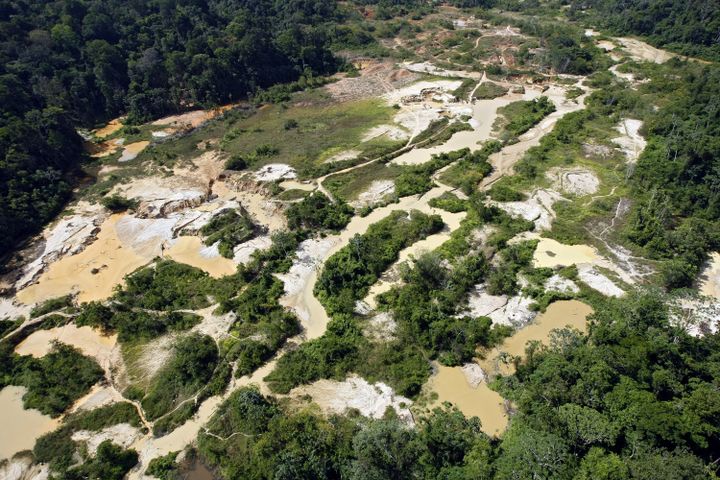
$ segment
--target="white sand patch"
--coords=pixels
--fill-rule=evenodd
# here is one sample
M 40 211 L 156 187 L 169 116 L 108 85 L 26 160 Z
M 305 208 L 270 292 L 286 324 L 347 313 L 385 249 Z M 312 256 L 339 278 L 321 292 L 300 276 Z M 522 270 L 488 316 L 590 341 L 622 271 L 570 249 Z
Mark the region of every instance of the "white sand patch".
M 397 328 L 397 323 L 390 312 L 381 312 L 374 315 L 367 320 L 366 334 L 371 338 L 378 341 L 389 341 L 394 339 Z
M 0 479 L 5 480 L 47 480 L 49 477 L 49 465 L 45 464 L 34 464 L 32 457 L 28 456 L 18 456 L 4 463 L 0 463 Z
M 637 83 L 635 75 L 632 73 L 619 71 L 619 67 L 623 64 L 616 64 L 609 68 L 609 71 L 614 75 L 619 78 L 627 81 L 634 87 Z
M 272 244 L 272 240 L 270 236 L 265 235 L 256 237 L 246 242 L 240 244 L 235 247 L 233 261 L 237 264 L 244 264 L 249 262 L 252 258 L 252 254 L 256 252 L 256 251 L 268 249 Z
M 553 209 L 554 203 L 561 200 L 566 200 L 556 191 L 542 189 L 538 189 L 532 193 L 529 200 L 513 202 L 490 202 L 503 210 L 512 216 L 519 217 L 535 223 L 535 230 L 538 231 L 550 230 L 556 215 Z
M 296 257 L 288 273 L 276 275 L 284 284 L 285 296 L 291 296 L 299 294 L 304 288 L 307 280 L 311 273 L 318 268 L 327 255 L 327 254 L 337 242 L 336 238 L 328 237 L 316 239 L 309 239 L 301 242 L 296 253 Z
M 333 163 L 356 158 L 363 153 L 359 150 L 350 149 L 350 150 L 342 151 L 327 158 L 323 163 Z
M 614 39 L 621 44 L 623 48 L 629 55 L 633 59 L 637 61 L 647 61 L 661 64 L 674 57 L 675 54 L 659 49 L 637 39 L 626 37 L 622 37 Z
M 508 302 L 508 297 L 504 295 L 492 295 L 488 293 L 485 284 L 480 284 L 475 286 L 474 290 L 470 294 L 468 298 L 468 306 L 466 311 L 461 314 L 473 317 L 488 316 L 492 313 L 506 306 Z
M 606 40 L 603 40 L 596 42 L 596 44 L 599 48 L 604 50 L 607 52 L 613 51 L 617 46 L 612 42 Z
M 711 253 L 709 261 L 699 276 L 699 292 L 703 295 L 717 299 L 720 299 L 720 253 L 716 252 Z M 0 302 L 0 318 L 2 318 L 2 305 Z
M 0 300 L 0 320 L 5 319 L 9 321 L 21 317 L 28 317 L 32 308 L 30 305 L 18 304 L 13 298 L 3 297 Z
M 375 138 L 385 135 L 393 140 L 403 140 L 409 138 L 410 134 L 405 130 L 397 126 L 385 124 L 370 128 L 363 136 L 362 141 L 366 142 Z
M 714 298 L 698 296 L 700 297 L 689 297 L 674 299 L 671 303 L 671 321 L 680 326 L 691 335 L 697 337 L 714 334 L 720 331 L 720 302 Z
M 547 171 L 546 176 L 552 183 L 553 188 L 565 193 L 580 196 L 596 193 L 598 190 L 600 182 L 596 175 L 590 170 L 582 168 L 574 168 L 568 169 L 555 167 Z
M 198 206 L 207 200 L 209 192 L 208 183 L 199 175 L 195 177 L 189 176 L 181 176 L 161 177 L 155 176 L 136 179 L 129 184 L 116 186 L 111 193 L 138 200 L 140 204 L 137 210 L 137 215 L 141 217 L 156 217 L 163 216 L 176 211 Z
M 555 274 L 547 279 L 544 285 L 545 290 L 550 291 L 558 292 L 568 294 L 574 294 L 579 292 L 579 287 L 571 280 L 563 277 L 557 274 Z
M 267 182 L 288 179 L 293 179 L 297 177 L 296 170 L 286 164 L 269 164 L 262 167 L 255 173 L 254 178 L 258 181 L 263 181 Z
M 153 138 L 158 138 L 160 139 L 168 137 L 172 134 L 170 132 L 163 130 L 159 130 L 161 131 L 153 131 L 151 134 Z
M 413 138 L 428 128 L 433 121 L 440 119 L 443 110 L 440 108 L 434 108 L 427 105 L 413 105 L 409 106 L 403 106 L 401 110 L 394 116 L 393 120 L 404 129 L 403 132 L 408 131 L 412 133 L 403 137 L 396 135 L 399 139 L 413 137 Z
M 394 90 L 383 95 L 382 98 L 386 100 L 390 106 L 392 105 L 400 103 L 404 97 L 419 96 L 423 92 L 431 89 L 449 93 L 461 86 L 462 82 L 458 80 L 436 80 L 432 81 L 419 81 L 407 86 Z
M 151 219 L 139 218 L 131 216 L 123 216 L 116 224 L 117 237 L 123 245 L 128 247 L 140 255 L 151 258 L 162 254 L 162 244 L 173 238 L 173 229 L 176 224 L 176 220 L 172 218 L 155 218 Z
M 427 62 L 423 62 L 419 63 L 409 63 L 403 64 L 403 67 L 411 72 L 427 74 L 438 76 L 455 78 L 459 77 L 480 78 L 481 74 L 477 72 L 468 72 L 460 70 L 447 70 Z
M 20 290 L 34 281 L 40 273 L 44 271 L 47 265 L 63 257 L 76 254 L 84 250 L 87 245 L 93 241 L 99 231 L 99 227 L 108 215 L 100 205 L 92 205 L 85 202 L 80 202 L 75 207 L 76 213 L 62 218 L 55 223 L 45 228 L 42 234 L 43 247 L 42 251 L 37 257 L 22 268 L 22 274 L 15 284 L 16 289 Z M 0 312 L 0 318 L 4 317 Z
M 413 402 L 406 398 L 395 394 L 391 387 L 381 382 L 371 384 L 362 378 L 352 376 L 341 382 L 330 380 L 320 380 L 312 384 L 294 389 L 290 395 L 296 396 L 309 395 L 322 408 L 327 411 L 340 414 L 345 412 L 349 409 L 358 409 L 363 416 L 377 419 L 382 418 L 388 408 L 394 409 L 401 420 L 413 426 L 414 422 L 411 412 L 408 408 Z
M 640 155 L 647 145 L 647 141 L 640 135 L 639 131 L 643 124 L 643 121 L 632 119 L 623 119 L 615 128 L 622 136 L 611 139 L 620 149 L 627 158 L 630 164 L 636 163 Z
M 395 193 L 395 183 L 391 180 L 374 180 L 365 192 L 360 193 L 357 199 L 351 203 L 352 206 L 357 207 L 361 207 L 369 205 L 374 205 Z
M 517 295 L 508 299 L 507 303 L 502 307 L 493 311 L 487 315 L 492 319 L 493 323 L 518 327 L 524 326 L 531 322 L 535 317 L 538 314 L 530 308 L 534 302 L 532 298 L 521 295 Z
M 621 297 L 625 295 L 625 292 L 617 286 L 614 282 L 591 265 L 583 264 L 585 265 L 578 265 L 578 278 L 592 288 L 607 296 L 616 297 Z
M 466 380 L 471 387 L 472 388 L 476 388 L 483 382 L 487 380 L 485 373 L 480 366 L 476 363 L 465 363 L 461 368 Z
M 73 406 L 70 412 L 73 413 L 80 411 L 89 411 L 115 403 L 125 402 L 127 401 L 115 388 L 104 385 L 94 385 L 89 393 L 77 400 Z
M 124 448 L 127 448 L 144 435 L 136 428 L 127 423 L 122 423 L 108 427 L 96 432 L 95 431 L 81 430 L 74 433 L 71 438 L 75 441 L 84 442 L 87 447 L 89 452 L 94 455 L 102 442 L 109 440 L 113 443 Z
M 219 342 L 228 336 L 228 332 L 230 328 L 236 320 L 236 315 L 233 311 L 222 315 L 216 315 L 213 313 L 218 305 L 213 305 L 204 309 L 193 312 L 202 316 L 203 320 L 197 325 L 192 328 L 191 332 L 199 333 L 203 335 L 207 335 L 211 337 L 217 342 Z

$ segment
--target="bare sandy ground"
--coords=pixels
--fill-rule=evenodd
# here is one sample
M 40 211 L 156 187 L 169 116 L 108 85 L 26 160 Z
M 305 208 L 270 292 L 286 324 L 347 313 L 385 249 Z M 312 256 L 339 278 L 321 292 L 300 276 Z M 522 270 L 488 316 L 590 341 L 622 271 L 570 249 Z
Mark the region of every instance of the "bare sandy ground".
M 611 140 L 618 145 L 630 164 L 636 163 L 640 155 L 647 145 L 647 142 L 642 135 L 638 132 L 644 123 L 642 121 L 633 119 L 624 119 L 616 126 L 616 130 L 622 135 Z
M 414 425 L 413 417 L 408 407 L 412 405 L 412 401 L 393 392 L 392 388 L 381 382 L 370 384 L 365 379 L 355 376 L 351 376 L 341 382 L 330 380 L 320 380 L 308 385 L 302 386 L 291 391 L 290 396 L 300 397 L 298 396 L 308 395 L 324 410 L 331 413 L 344 413 L 349 409 L 356 409 L 364 416 L 377 419 L 382 418 L 388 408 L 394 409 L 400 419 L 409 425 Z
M 31 355 L 35 357 L 43 357 L 51 351 L 53 342 L 57 341 L 77 348 L 85 355 L 95 358 L 100 365 L 109 368 L 111 359 L 117 344 L 117 335 L 104 336 L 99 331 L 87 326 L 78 327 L 74 324 L 67 325 L 46 330 L 39 330 L 34 332 L 24 340 L 16 347 L 15 352 L 20 355 Z
M 584 168 L 552 168 L 545 174 L 552 183 L 553 188 L 563 193 L 579 196 L 589 195 L 597 192 L 600 184 L 599 180 L 593 172 Z
M 127 448 L 144 435 L 139 429 L 138 429 L 126 423 L 121 423 L 103 429 L 97 432 L 85 430 L 81 430 L 73 433 L 72 440 L 84 443 L 88 451 L 91 455 L 96 453 L 99 446 L 103 441 L 110 440 L 115 444 L 124 448 Z

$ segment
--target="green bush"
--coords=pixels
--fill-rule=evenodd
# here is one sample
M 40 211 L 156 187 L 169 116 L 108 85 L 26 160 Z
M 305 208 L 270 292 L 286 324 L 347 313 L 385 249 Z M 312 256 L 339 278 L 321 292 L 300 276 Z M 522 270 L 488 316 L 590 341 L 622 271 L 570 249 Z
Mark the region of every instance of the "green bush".
M 473 94 L 473 98 L 478 99 L 493 99 L 498 97 L 503 96 L 508 92 L 508 89 L 497 84 L 490 82 L 485 82 L 477 87 Z
M 246 169 L 248 165 L 246 161 L 242 156 L 238 155 L 234 155 L 229 158 L 225 161 L 224 168 L 227 170 L 231 170 L 240 171 Z
M 341 200 L 332 201 L 324 194 L 320 192 L 314 192 L 301 201 L 293 204 L 286 211 L 286 216 L 288 220 L 288 227 L 295 230 L 302 229 L 306 229 L 311 231 L 324 230 L 331 230 L 338 231 L 345 227 L 349 222 L 352 216 L 353 211 L 351 207 Z
M 133 209 L 137 208 L 138 204 L 137 200 L 132 199 L 128 199 L 117 194 L 112 195 L 103 197 L 100 202 L 104 207 L 115 213 L 121 212 L 125 211 L 129 209 Z

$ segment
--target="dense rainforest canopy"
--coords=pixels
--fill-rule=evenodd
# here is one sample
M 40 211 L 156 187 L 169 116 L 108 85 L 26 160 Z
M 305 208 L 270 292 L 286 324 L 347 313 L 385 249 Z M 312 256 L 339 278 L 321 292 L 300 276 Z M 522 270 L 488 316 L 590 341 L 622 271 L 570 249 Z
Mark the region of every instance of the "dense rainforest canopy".
M 259 89 L 311 75 L 333 72 L 338 63 L 329 49 L 329 40 L 323 25 L 338 18 L 337 2 L 331 0 L 281 1 L 264 0 L 198 1 L 129 1 L 72 0 L 0 2 L 0 205 L 0 256 L 11 250 L 19 240 L 36 231 L 60 211 L 71 191 L 72 175 L 83 155 L 81 138 L 75 131 L 75 126 L 91 126 L 127 112 L 130 121 L 143 121 L 192 107 L 206 107 L 244 99 Z

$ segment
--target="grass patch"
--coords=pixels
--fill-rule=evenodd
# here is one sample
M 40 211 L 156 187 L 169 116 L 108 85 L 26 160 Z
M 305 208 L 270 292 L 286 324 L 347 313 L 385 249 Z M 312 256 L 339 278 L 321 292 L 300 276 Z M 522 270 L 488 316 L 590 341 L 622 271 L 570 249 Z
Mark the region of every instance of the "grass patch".
M 483 84 L 479 85 L 476 89 L 473 94 L 473 98 L 478 99 L 492 99 L 503 96 L 508 93 L 508 89 L 497 84 L 490 82 L 484 82 Z
M 556 109 L 553 103 L 546 97 L 543 96 L 529 101 L 521 101 L 513 102 L 505 106 L 498 109 L 498 116 L 492 128 L 500 133 L 498 135 L 503 142 L 515 142 L 519 136 L 526 132 L 531 128 Z
M 360 194 L 367 190 L 374 181 L 395 180 L 402 170 L 399 166 L 375 162 L 354 170 L 329 177 L 323 182 L 323 186 L 335 196 L 346 201 L 356 200 Z
M 378 99 L 363 100 L 338 104 L 312 98 L 309 93 L 294 96 L 292 105 L 265 105 L 252 116 L 226 122 L 226 130 L 222 137 L 221 149 L 231 154 L 248 157 L 255 153 L 258 147 L 269 145 L 277 149 L 277 154 L 268 158 L 256 157 L 253 168 L 269 162 L 286 163 L 297 169 L 302 174 L 314 166 L 326 150 L 333 149 L 351 149 L 362 143 L 363 134 L 371 127 L 392 121 L 394 110 Z M 296 121 L 296 127 L 289 129 L 285 128 L 287 118 Z

